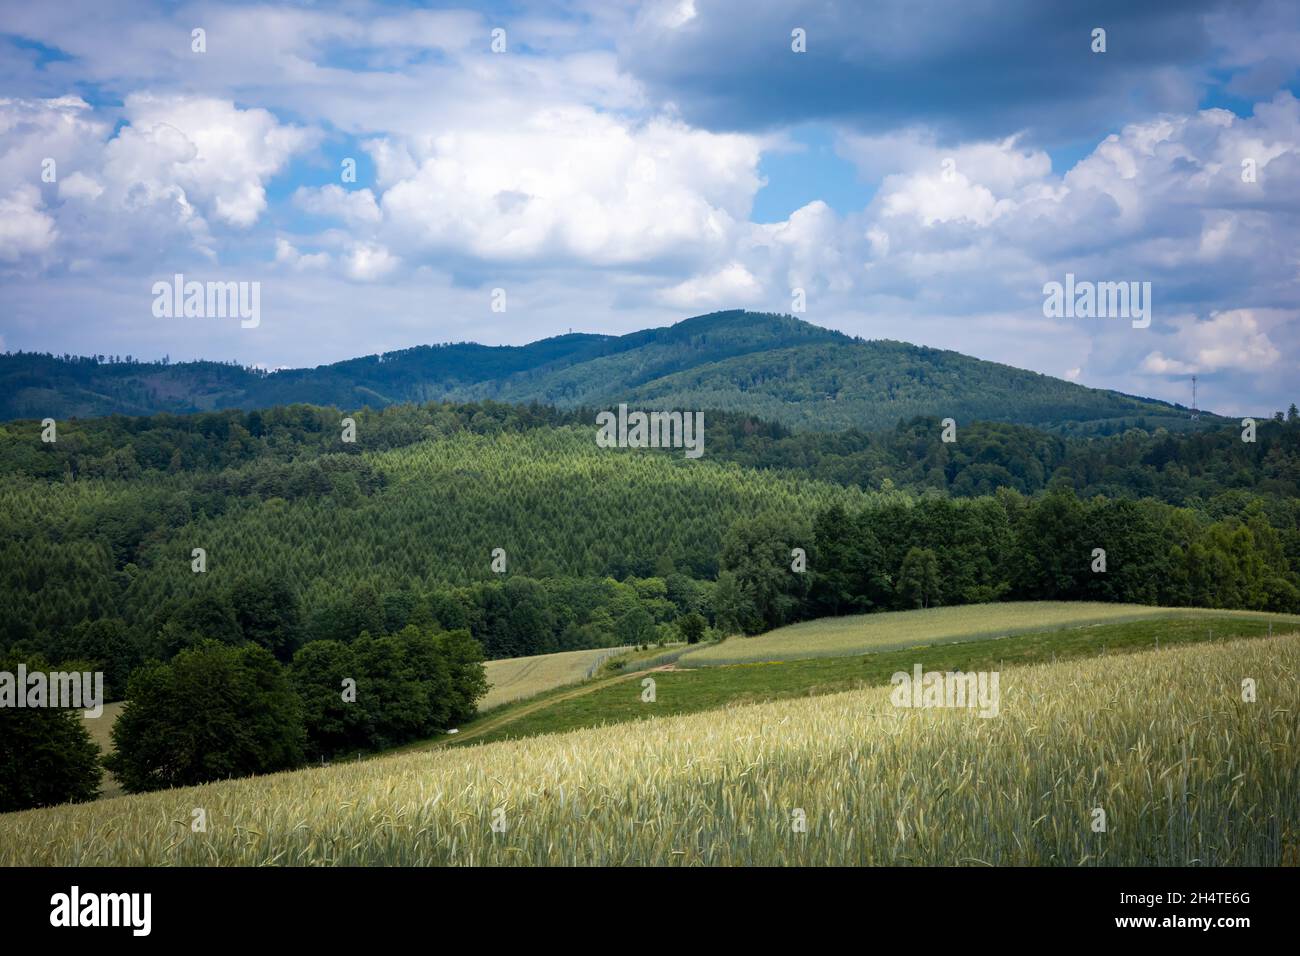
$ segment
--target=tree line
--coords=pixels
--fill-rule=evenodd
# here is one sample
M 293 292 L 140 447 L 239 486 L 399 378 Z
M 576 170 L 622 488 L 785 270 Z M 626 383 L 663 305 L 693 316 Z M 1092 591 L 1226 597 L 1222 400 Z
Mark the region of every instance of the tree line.
M 207 639 L 179 651 L 167 662 L 151 660 L 136 668 L 128 679 L 125 703 L 112 728 L 113 751 L 103 760 L 76 710 L 45 708 L 0 708 L 0 812 L 94 798 L 100 790 L 103 766 L 110 770 L 125 790 L 134 793 L 296 768 L 312 762 L 384 749 L 436 734 L 473 716 L 488 687 L 480 645 L 466 632 L 406 625 L 399 633 L 374 637 L 364 632 L 352 642 L 321 640 L 302 646 L 286 666 L 262 645 L 248 641 L 232 644 Z M 42 658 L 10 654 L 0 660 L 0 669 L 15 673 L 20 662 L 32 670 L 55 671 Z
M 1253 501 L 1239 514 L 1216 521 L 1199 512 L 1150 500 L 1078 498 L 1067 482 L 1031 498 L 1006 488 L 991 496 L 957 501 L 933 495 L 910 501 L 882 501 L 855 510 L 833 505 L 811 517 L 782 514 L 760 515 L 734 523 L 723 544 L 721 572 L 713 590 L 713 623 L 724 631 L 754 633 L 806 618 L 1004 600 L 1077 600 L 1300 612 L 1300 582 L 1293 547 L 1268 520 L 1262 502 Z M 807 571 L 793 571 L 795 548 L 804 551 Z

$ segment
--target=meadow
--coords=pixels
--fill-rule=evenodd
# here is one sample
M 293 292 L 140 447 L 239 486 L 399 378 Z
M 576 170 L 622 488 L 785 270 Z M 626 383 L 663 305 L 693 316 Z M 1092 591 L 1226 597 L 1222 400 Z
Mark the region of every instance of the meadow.
M 940 607 L 818 619 L 778 628 L 753 637 L 737 637 L 688 652 L 680 662 L 686 666 L 696 666 L 794 660 L 831 656 L 846 656 L 925 645 L 986 639 L 1058 628 L 1069 628 L 1154 618 L 1223 616 L 1231 613 L 1249 616 L 1254 612 L 1231 612 L 1190 608 L 1164 608 L 1141 605 L 1074 601 L 1029 601 Z
M 963 710 L 894 708 L 887 686 L 465 748 L 416 754 L 0 816 L 0 865 L 542 865 L 572 864 L 753 865 L 1276 865 L 1300 837 L 1300 634 L 1015 667 L 1002 674 L 1001 716 L 985 720 Z M 1259 702 L 1242 702 L 1245 676 L 1257 682 Z M 207 810 L 206 832 L 190 828 L 195 808 Z M 1098 809 L 1105 813 L 1105 831 L 1097 832 Z

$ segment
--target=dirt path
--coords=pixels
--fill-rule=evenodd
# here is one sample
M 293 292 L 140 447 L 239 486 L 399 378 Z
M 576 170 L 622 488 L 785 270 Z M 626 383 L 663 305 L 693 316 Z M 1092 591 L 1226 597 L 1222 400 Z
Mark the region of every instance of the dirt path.
M 646 674 L 677 669 L 674 664 L 668 664 L 631 672 L 585 683 L 571 690 L 518 707 L 496 716 L 487 716 L 483 721 L 460 733 L 400 748 L 401 752 L 431 749 L 476 738 L 514 722 L 518 719 L 544 709 L 554 704 L 588 694 L 610 685 L 642 677 Z

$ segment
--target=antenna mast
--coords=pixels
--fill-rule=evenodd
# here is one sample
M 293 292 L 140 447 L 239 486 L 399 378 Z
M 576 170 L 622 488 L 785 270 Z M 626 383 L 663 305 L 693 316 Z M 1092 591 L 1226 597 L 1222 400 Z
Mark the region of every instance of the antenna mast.
M 1192 404 L 1190 416 L 1192 420 L 1199 420 L 1199 411 L 1197 405 L 1197 376 L 1192 374 Z

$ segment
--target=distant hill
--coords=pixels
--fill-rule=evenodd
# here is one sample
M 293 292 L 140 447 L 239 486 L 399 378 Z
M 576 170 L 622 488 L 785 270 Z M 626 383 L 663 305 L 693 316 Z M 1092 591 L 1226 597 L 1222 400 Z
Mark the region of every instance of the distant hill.
M 669 327 L 615 336 L 568 334 L 520 346 L 487 346 L 471 343 L 424 346 L 304 369 L 267 372 L 214 362 L 148 363 L 21 353 L 0 356 L 0 418 L 87 417 L 115 414 L 183 413 L 224 408 L 261 408 L 302 402 L 348 408 L 408 402 L 494 400 L 551 404 L 560 407 L 608 407 L 623 401 L 647 407 L 709 408 L 747 412 L 800 429 L 885 428 L 918 415 L 1013 422 L 1069 430 L 1114 430 L 1136 422 L 1182 429 L 1189 424 L 1186 408 L 1086 386 L 948 351 L 885 340 L 864 341 L 784 315 L 730 311 L 690 318 Z

